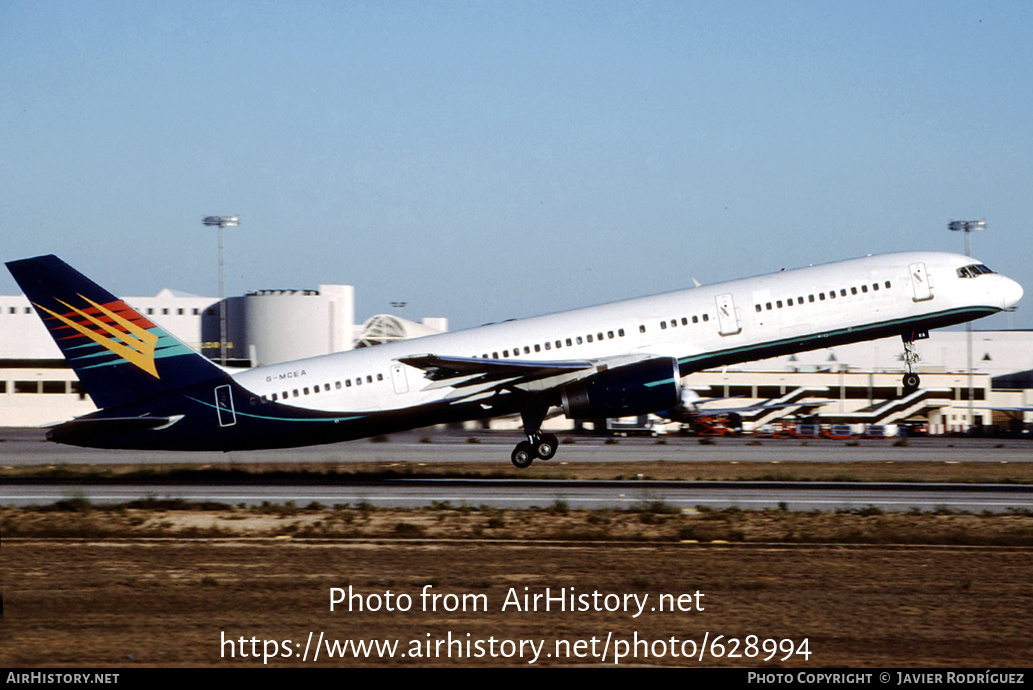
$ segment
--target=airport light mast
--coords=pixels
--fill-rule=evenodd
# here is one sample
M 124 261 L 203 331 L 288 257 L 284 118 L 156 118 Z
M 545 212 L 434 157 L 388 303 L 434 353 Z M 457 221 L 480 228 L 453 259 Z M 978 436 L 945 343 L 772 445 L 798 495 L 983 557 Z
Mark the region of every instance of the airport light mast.
M 220 338 L 220 364 L 226 367 L 226 315 L 224 261 L 224 227 L 235 227 L 239 225 L 239 216 L 207 216 L 202 221 L 205 226 L 219 228 L 218 237 L 219 298 Z
M 972 353 L 972 325 L 970 320 L 966 325 L 967 355 L 968 415 L 968 425 L 970 432 L 974 424 L 974 418 L 973 399 L 974 395 Z M 963 232 L 965 239 L 965 256 L 971 256 L 971 232 L 986 230 L 986 223 L 983 219 L 979 221 L 950 221 L 948 226 L 951 231 Z

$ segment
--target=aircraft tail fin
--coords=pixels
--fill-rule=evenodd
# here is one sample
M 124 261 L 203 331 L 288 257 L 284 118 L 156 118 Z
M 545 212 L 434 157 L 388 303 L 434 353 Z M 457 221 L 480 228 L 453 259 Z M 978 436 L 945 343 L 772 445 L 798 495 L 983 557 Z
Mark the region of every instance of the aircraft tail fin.
M 98 407 L 106 408 L 155 396 L 195 383 L 225 376 L 220 368 L 118 298 L 55 256 L 49 255 L 6 263 L 8 268 L 32 304 L 66 359 L 75 371 L 86 391 Z

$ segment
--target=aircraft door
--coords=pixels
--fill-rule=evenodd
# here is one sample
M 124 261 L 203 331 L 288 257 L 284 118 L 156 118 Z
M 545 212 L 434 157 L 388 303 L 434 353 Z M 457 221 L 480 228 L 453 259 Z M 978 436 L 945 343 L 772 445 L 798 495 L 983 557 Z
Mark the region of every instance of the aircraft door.
M 215 388 L 215 397 L 220 427 L 226 427 L 235 425 L 236 421 L 232 393 L 230 385 L 222 385 Z
M 724 336 L 737 334 L 742 331 L 736 313 L 732 294 L 727 294 L 716 296 L 716 302 L 720 334 Z
M 914 294 L 913 301 L 917 302 L 932 299 L 933 296 L 926 267 L 924 263 L 912 263 L 909 268 Z
M 391 377 L 394 390 L 396 394 L 403 394 L 408 392 L 408 386 L 404 365 L 400 364 L 394 364 L 391 368 Z

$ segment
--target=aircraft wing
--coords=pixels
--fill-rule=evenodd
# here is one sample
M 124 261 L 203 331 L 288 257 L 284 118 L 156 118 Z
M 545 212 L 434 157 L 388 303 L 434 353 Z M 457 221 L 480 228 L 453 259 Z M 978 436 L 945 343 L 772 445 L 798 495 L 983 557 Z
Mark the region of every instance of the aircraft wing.
M 495 360 L 491 359 L 442 356 L 431 354 L 423 354 L 399 358 L 400 362 L 425 371 L 425 377 L 433 381 L 451 381 L 450 385 L 457 386 L 465 385 L 456 379 L 468 378 L 473 375 L 481 380 L 508 378 L 513 377 L 524 380 L 534 380 L 568 372 L 594 368 L 594 363 L 585 360 L 537 361 L 513 360 Z
M 561 387 L 575 381 L 591 377 L 599 372 L 652 358 L 652 355 L 634 354 L 587 360 L 534 361 L 515 359 L 504 360 L 421 354 L 399 358 L 397 361 L 422 370 L 430 383 L 423 390 L 453 388 L 453 393 L 447 396 L 454 401 L 489 396 L 501 390 L 522 390 L 528 392 L 539 392 Z

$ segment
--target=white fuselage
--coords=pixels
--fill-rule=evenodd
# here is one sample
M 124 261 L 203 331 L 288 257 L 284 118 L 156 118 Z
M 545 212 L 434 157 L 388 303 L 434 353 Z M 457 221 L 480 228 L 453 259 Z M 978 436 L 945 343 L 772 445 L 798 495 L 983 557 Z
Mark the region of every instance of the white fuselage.
M 628 354 L 677 357 L 682 375 L 708 367 L 964 322 L 1012 307 L 1023 292 L 1016 282 L 995 273 L 958 270 L 981 263 L 970 258 L 950 253 L 905 252 L 854 259 L 508 322 L 251 369 L 234 375 L 236 381 L 255 395 L 285 405 L 309 410 L 367 412 L 398 410 L 446 401 L 451 393 L 449 386 L 429 386 L 423 371 L 397 360 L 422 353 L 502 361 L 540 361 L 591 360 Z

